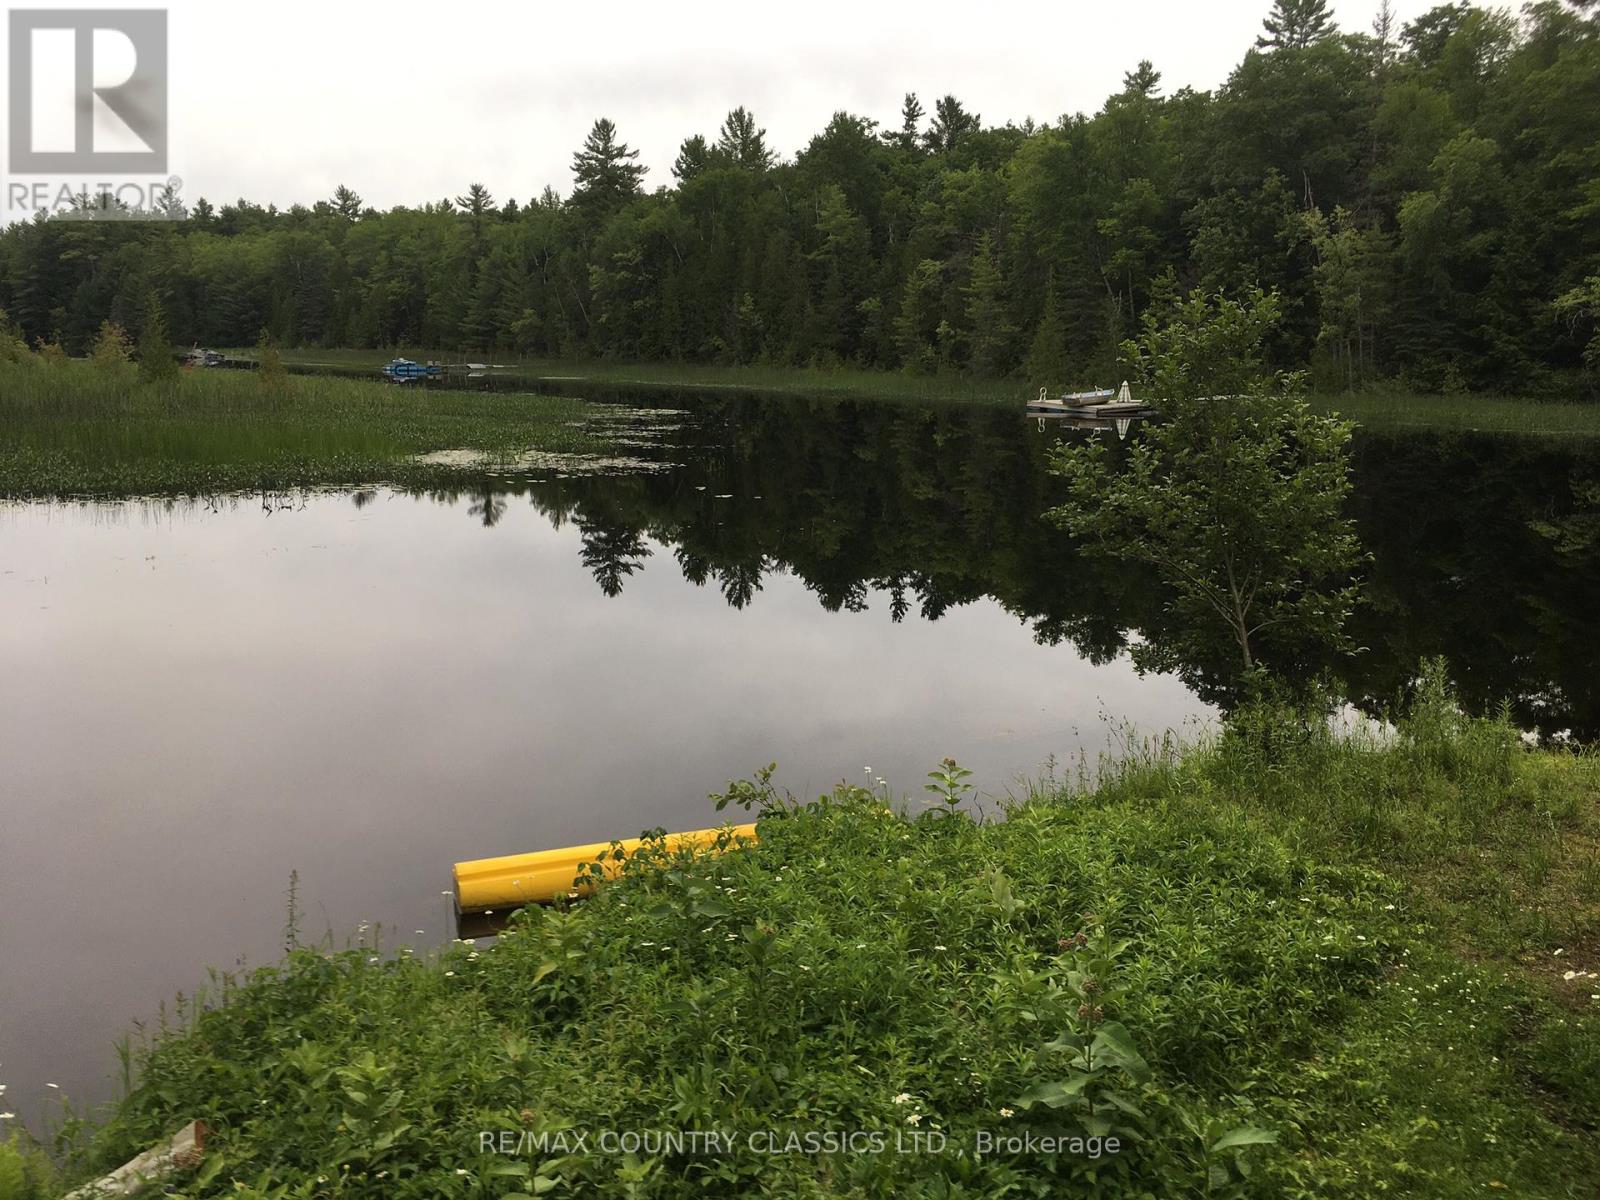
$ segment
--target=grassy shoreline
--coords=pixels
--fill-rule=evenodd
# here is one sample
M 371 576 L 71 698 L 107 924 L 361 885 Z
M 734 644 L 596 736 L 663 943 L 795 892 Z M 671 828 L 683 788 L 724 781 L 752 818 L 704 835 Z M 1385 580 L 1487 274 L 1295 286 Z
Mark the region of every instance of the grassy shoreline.
M 248 372 L 214 370 L 184 374 L 170 384 L 140 385 L 132 368 L 108 373 L 81 361 L 0 363 L 0 498 L 193 494 L 384 483 L 423 487 L 472 481 L 494 466 L 567 465 L 566 457 L 605 455 L 608 439 L 589 418 L 599 410 L 591 403 L 552 391 L 583 393 L 586 386 L 610 392 L 717 389 L 862 398 L 889 403 L 1022 403 L 1016 383 L 866 372 L 598 364 L 545 364 L 548 374 L 527 375 L 530 392 L 403 388 L 351 374 L 376 364 L 374 352 L 329 352 L 315 359 L 291 358 L 296 370 L 338 372 L 299 374 L 270 387 Z M 1313 399 L 1319 408 L 1336 409 L 1371 431 L 1435 430 L 1578 438 L 1600 436 L 1600 405 L 1523 403 L 1507 398 L 1373 394 Z
M 761 844 L 718 859 L 639 859 L 619 882 L 570 912 L 531 910 L 495 946 L 458 944 L 438 956 L 323 945 L 294 949 L 281 965 L 232 983 L 136 1055 L 140 1080 L 70 1160 L 73 1178 L 116 1164 L 198 1114 L 216 1123 L 216 1151 L 183 1193 L 196 1196 L 692 1196 L 1105 1195 L 1324 1197 L 1586 1196 L 1600 1166 L 1600 958 L 1600 763 L 1590 757 L 1524 749 L 1508 725 L 1462 718 L 1436 680 L 1393 735 L 1283 735 L 1275 723 L 1184 750 L 1166 742 L 1134 748 L 1091 786 L 1048 785 L 997 824 L 935 810 L 908 820 L 865 789 L 842 786 L 815 804 L 792 804 L 759 782 L 729 788 L 761 811 Z M 764 1130 L 944 1134 L 940 1153 L 754 1152 L 747 1137 Z M 613 1153 L 596 1144 L 598 1130 L 733 1130 L 743 1148 L 727 1154 Z M 1121 1136 L 1119 1153 L 968 1153 L 982 1132 Z M 502 1154 L 480 1132 L 506 1133 L 520 1150 Z
M 600 360 L 533 360 L 514 364 L 515 373 L 536 382 L 614 388 L 724 390 L 863 399 L 981 403 L 1022 405 L 1036 394 L 1038 387 L 1016 379 L 977 379 L 955 374 L 920 375 L 845 367 L 831 369 L 667 363 L 629 363 Z M 1436 395 L 1410 392 L 1392 386 L 1351 393 L 1313 393 L 1313 405 L 1321 412 L 1335 412 L 1374 432 L 1428 431 L 1498 433 L 1543 437 L 1600 437 L 1600 404 L 1489 394 Z M 286 353 L 286 361 L 295 368 L 374 371 L 392 356 L 388 351 L 336 350 L 297 350 Z M 419 359 L 438 358 L 440 351 L 409 350 L 402 353 Z M 253 351 L 236 351 L 247 359 Z
M 80 361 L 54 364 L 0 363 L 0 497 L 122 496 L 155 493 L 200 493 L 382 483 L 419 486 L 459 482 L 482 474 L 482 463 L 516 462 L 534 456 L 593 455 L 605 451 L 605 439 L 583 426 L 592 407 L 574 398 L 446 392 L 417 393 L 377 381 L 302 376 L 267 385 L 250 372 L 218 371 L 185 373 L 169 383 L 140 384 L 132 369 L 110 373 Z M 458 462 L 447 451 L 469 451 Z

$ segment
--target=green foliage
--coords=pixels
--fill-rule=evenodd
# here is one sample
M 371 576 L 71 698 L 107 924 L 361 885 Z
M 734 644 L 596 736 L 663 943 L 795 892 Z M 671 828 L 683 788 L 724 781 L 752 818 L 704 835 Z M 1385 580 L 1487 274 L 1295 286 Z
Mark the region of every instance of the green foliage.
M 1294 377 L 1269 373 L 1263 362 L 1267 337 L 1279 314 L 1278 300 L 1257 292 L 1246 303 L 1196 294 L 1179 304 L 1165 324 L 1149 313 L 1142 338 L 1124 349 L 1163 415 L 1119 460 L 1103 440 L 1062 443 L 1052 467 L 1066 482 L 1069 500 L 1046 515 L 1096 553 L 1152 564 L 1169 593 L 1181 627 L 1175 638 L 1134 647 L 1134 660 L 1142 667 L 1177 670 L 1197 682 L 1216 672 L 1244 683 L 1262 666 L 1285 668 L 1324 648 L 1345 645 L 1344 626 L 1357 596 L 1349 575 L 1358 561 L 1358 544 L 1343 505 L 1349 491 L 1348 424 L 1312 413 Z
M 256 346 L 257 377 L 269 389 L 282 391 L 288 385 L 288 375 L 281 351 L 269 330 L 263 328 Z
M 648 841 L 593 898 L 569 909 L 525 909 L 494 944 L 457 943 L 435 957 L 366 945 L 293 947 L 280 964 L 232 980 L 139 1052 L 136 1086 L 99 1130 L 77 1174 L 119 1163 L 197 1111 L 217 1130 L 204 1170 L 179 1182 L 190 1196 L 338 1194 L 377 1197 L 562 1194 L 602 1196 L 903 1195 L 1363 1197 L 1389 1190 L 1444 1199 L 1480 1195 L 1491 1179 L 1524 1197 L 1574 1196 L 1600 1165 L 1587 1133 L 1600 1026 L 1566 1017 L 1515 963 L 1531 943 L 1500 914 L 1448 890 L 1450 861 L 1485 853 L 1498 877 L 1521 878 L 1516 848 L 1543 822 L 1575 838 L 1600 781 L 1589 761 L 1523 752 L 1503 724 L 1465 719 L 1446 690 L 1427 680 L 1392 734 L 1315 735 L 1265 768 L 1217 741 L 1186 750 L 1158 745 L 1103 764 L 1093 790 L 1040 793 L 986 824 L 943 809 L 906 818 L 869 790 L 844 785 L 809 803 L 777 792 L 770 769 L 714 799 L 758 812 L 760 841 L 707 858 Z M 601 1130 L 727 1130 L 734 1148 L 721 1154 L 606 1148 Z M 755 1152 L 750 1136 L 859 1131 L 885 1139 L 886 1153 Z M 980 1134 L 1074 1136 L 1075 1151 L 960 1154 Z M 948 1138 L 944 1152 L 894 1152 L 912 1133 Z
M 1273 9 L 1263 21 L 1264 34 L 1255 41 L 1258 48 L 1300 50 L 1332 34 L 1335 28 L 1325 0 L 1274 0 Z
M 1600 274 L 1586 278 L 1583 284 L 1562 295 L 1556 302 L 1556 311 L 1564 316 L 1575 333 L 1586 325 L 1589 335 L 1583 350 L 1583 359 L 1587 368 L 1593 372 L 1600 372 Z
M 31 358 L 26 342 L 21 332 L 8 316 L 3 308 L 0 308 L 0 364 L 21 364 L 29 362 Z
M 159 298 L 152 292 L 147 299 L 138 345 L 139 371 L 140 382 L 146 384 L 168 384 L 179 376 L 179 368 L 167 330 L 165 315 Z
M 20 1132 L 0 1137 L 0 1200 L 43 1200 L 58 1193 L 55 1170 L 45 1152 Z
M 641 193 L 641 181 L 647 169 L 636 163 L 640 153 L 617 139 L 616 125 L 604 117 L 596 120 L 581 150 L 574 156 L 573 171 L 576 185 L 573 202 L 594 221 L 609 215 Z
M 91 361 L 96 368 L 114 376 L 125 377 L 132 369 L 134 350 L 132 340 L 126 330 L 110 321 L 105 321 L 102 325 L 91 354 Z
M 1358 228 L 1349 212 L 1340 207 L 1329 217 L 1315 209 L 1305 214 L 1306 230 L 1318 260 L 1313 272 L 1321 326 L 1318 333 L 1318 347 L 1330 355 L 1335 387 L 1353 391 L 1370 380 L 1372 373 L 1371 353 L 1385 318 L 1384 266 L 1388 261 L 1388 249 L 1378 231 Z
M 647 193 L 638 156 L 608 119 L 597 120 L 574 159 L 574 192 L 497 202 L 478 184 L 456 198 L 377 212 L 347 185 L 308 207 L 194 203 L 192 219 L 151 228 L 116 222 L 21 222 L 0 233 L 0 299 L 29 345 L 56 335 L 73 356 L 88 352 L 104 319 L 138 330 L 145 292 L 158 285 L 177 344 L 245 346 L 265 327 L 285 346 L 390 349 L 400 345 L 547 358 L 823 366 L 1006 379 L 1026 369 L 1032 386 L 1101 383 L 1162 288 L 1279 292 L 1285 313 L 1270 350 L 1274 366 L 1316 366 L 1332 387 L 1395 379 L 1431 392 L 1477 390 L 1569 396 L 1594 384 L 1582 374 L 1593 327 L 1560 303 L 1600 270 L 1600 147 L 1592 133 L 1600 103 L 1600 41 L 1593 18 L 1552 3 L 1530 5 L 1522 19 L 1460 3 L 1425 12 L 1395 37 L 1392 13 L 1376 38 L 1334 31 L 1325 0 L 1280 0 L 1266 20 L 1266 35 L 1214 89 L 1164 92 L 1156 64 L 1140 63 L 1092 115 L 988 126 L 953 94 L 925 106 L 912 94 L 882 130 L 872 116 L 841 111 L 794 153 L 773 145 L 747 107 L 682 140 L 668 187 Z
M 963 767 L 953 758 L 945 757 L 935 771 L 929 773 L 930 783 L 923 786 L 925 790 L 937 796 L 945 808 L 945 813 L 954 813 L 967 794 L 972 791 L 972 785 L 964 781 L 972 776 L 971 771 Z

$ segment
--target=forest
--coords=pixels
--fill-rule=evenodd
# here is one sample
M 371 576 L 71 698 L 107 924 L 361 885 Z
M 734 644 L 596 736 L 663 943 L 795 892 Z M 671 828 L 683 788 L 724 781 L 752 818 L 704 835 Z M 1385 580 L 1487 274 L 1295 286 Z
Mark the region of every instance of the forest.
M 176 343 L 234 347 L 268 336 L 286 347 L 403 348 L 522 357 L 872 368 L 1091 385 L 1116 378 L 1118 346 L 1149 308 L 1183 292 L 1277 291 L 1285 314 L 1272 351 L 1278 365 L 1309 369 L 1316 387 L 1337 391 L 1390 383 L 1421 392 L 1496 391 L 1593 399 L 1600 395 L 1600 9 L 1593 0 L 1540 0 L 1520 12 L 1447 3 L 1403 24 L 1384 6 L 1369 31 L 1338 30 L 1322 0 L 1278 0 L 1254 45 L 1215 91 L 1165 90 L 1157 63 L 1139 62 L 1095 114 L 990 124 L 953 94 L 924 103 L 910 94 L 893 120 L 840 111 L 790 159 L 769 142 L 754 113 L 736 107 L 718 132 L 684 139 L 668 180 L 650 179 L 614 122 L 601 117 L 574 156 L 571 193 L 497 198 L 481 185 L 418 206 L 376 211 L 349 185 L 307 207 L 192 201 L 186 221 L 127 221 L 86 195 L 75 220 L 36 218 L 0 232 L 0 304 L 24 339 L 84 354 L 107 319 L 134 333 L 158 311 Z

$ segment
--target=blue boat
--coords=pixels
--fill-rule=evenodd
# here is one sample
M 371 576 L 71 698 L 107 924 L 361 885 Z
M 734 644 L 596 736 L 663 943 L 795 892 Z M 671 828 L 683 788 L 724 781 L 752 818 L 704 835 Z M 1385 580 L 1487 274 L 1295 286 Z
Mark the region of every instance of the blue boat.
M 435 363 L 421 364 L 409 359 L 395 358 L 381 368 L 381 373 L 392 382 L 403 383 L 439 377 L 442 373 L 442 367 Z

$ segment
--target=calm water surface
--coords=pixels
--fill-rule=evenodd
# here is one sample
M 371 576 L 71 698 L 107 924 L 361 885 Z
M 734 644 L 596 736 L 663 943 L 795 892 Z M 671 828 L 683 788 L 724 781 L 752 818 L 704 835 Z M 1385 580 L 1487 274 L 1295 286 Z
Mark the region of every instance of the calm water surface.
M 361 921 L 383 923 L 393 941 L 429 946 L 449 936 L 449 864 L 460 859 L 716 822 L 707 792 L 776 759 L 780 781 L 802 794 L 874 771 L 914 798 L 937 758 L 956 755 L 993 799 L 1057 761 L 1106 748 L 1114 733 L 1103 713 L 1153 732 L 1206 718 L 1210 707 L 1174 677 L 1137 677 L 1125 659 L 1129 638 L 1162 636 L 1161 598 L 1141 574 L 1085 561 L 1037 516 L 1053 497 L 1043 458 L 1050 439 L 1003 412 L 822 402 L 707 399 L 666 443 L 640 449 L 671 469 L 621 477 L 491 480 L 464 492 L 412 496 L 387 490 L 223 501 L 0 505 L 0 1073 L 5 1105 L 37 1123 L 57 1085 L 81 1101 L 107 1097 L 114 1038 L 217 965 L 276 956 L 290 871 L 297 871 L 308 925 L 347 937 Z M 1420 655 L 1447 653 L 1470 702 L 1510 699 L 1525 726 L 1595 736 L 1600 602 L 1600 461 L 1588 451 L 1415 438 L 1358 447 L 1359 521 L 1376 560 L 1359 635 L 1372 652 L 1343 669 L 1352 692 L 1376 705 L 1395 694 Z

